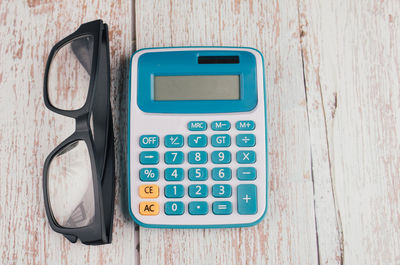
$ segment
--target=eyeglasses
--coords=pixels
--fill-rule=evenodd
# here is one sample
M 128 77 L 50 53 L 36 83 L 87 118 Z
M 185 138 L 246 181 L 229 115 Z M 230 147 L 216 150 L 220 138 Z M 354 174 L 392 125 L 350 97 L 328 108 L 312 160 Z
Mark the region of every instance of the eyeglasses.
M 100 19 L 82 25 L 75 32 L 56 44 L 52 49 L 49 55 L 44 76 L 44 101 L 47 108 L 55 113 L 75 119 L 76 125 L 75 132 L 55 148 L 49 155 L 45 161 L 43 175 L 43 190 L 46 213 L 51 227 L 57 232 L 62 234 L 74 244 L 79 238 L 83 244 L 94 245 L 111 243 L 111 238 L 115 191 L 114 162 L 114 150 L 112 118 L 110 100 L 110 74 L 108 28 Z

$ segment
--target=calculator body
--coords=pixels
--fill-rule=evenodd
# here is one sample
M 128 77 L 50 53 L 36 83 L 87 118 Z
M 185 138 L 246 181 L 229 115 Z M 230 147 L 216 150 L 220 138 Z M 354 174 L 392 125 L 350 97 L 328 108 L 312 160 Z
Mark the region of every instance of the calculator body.
M 251 48 L 205 47 L 183 47 L 179 48 L 155 48 L 138 50 L 131 58 L 130 78 L 128 130 L 128 190 L 130 215 L 139 225 L 155 228 L 211 228 L 252 226 L 262 220 L 267 210 L 268 170 L 266 99 L 263 58 L 261 53 Z

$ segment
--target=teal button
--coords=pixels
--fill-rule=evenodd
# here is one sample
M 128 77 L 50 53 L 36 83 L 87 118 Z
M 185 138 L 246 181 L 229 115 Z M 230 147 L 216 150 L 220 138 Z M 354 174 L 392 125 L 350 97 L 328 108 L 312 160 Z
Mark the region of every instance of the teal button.
M 256 162 L 256 153 L 253 151 L 238 151 L 236 154 L 236 158 L 238 163 L 243 164 L 251 164 Z
M 179 151 L 169 151 L 164 154 L 164 160 L 166 164 L 182 164 L 184 161 L 184 156 L 183 152 Z
M 164 172 L 164 176 L 165 180 L 170 181 L 180 181 L 184 179 L 184 170 L 181 168 L 166 168 Z
M 189 180 L 194 181 L 203 181 L 207 180 L 208 176 L 208 173 L 206 168 L 190 168 L 188 171 L 188 176 Z
M 242 215 L 247 215 L 256 214 L 257 212 L 257 189 L 255 185 L 251 184 L 242 184 L 237 186 L 237 199 L 238 213 Z
M 240 134 L 236 136 L 236 145 L 239 147 L 251 147 L 255 146 L 256 142 L 256 139 L 254 134 Z
M 144 151 L 140 153 L 140 163 L 146 165 L 151 165 L 158 164 L 159 162 L 159 156 L 158 152 L 154 151 Z
M 190 151 L 188 154 L 188 160 L 190 164 L 203 164 L 207 163 L 208 159 L 207 154 L 207 152 L 203 151 Z
M 212 162 L 216 164 L 227 164 L 231 162 L 231 153 L 228 151 L 214 151 L 213 153 L 212 151 L 211 158 Z
M 183 185 L 166 185 L 164 189 L 164 193 L 165 197 L 170 198 L 182 198 L 184 195 L 184 189 Z
M 141 168 L 139 172 L 139 177 L 141 181 L 157 181 L 159 178 L 159 170 L 156 168 Z
M 188 136 L 188 145 L 191 147 L 203 147 L 207 146 L 207 136 L 203 134 L 193 134 Z
M 166 215 L 182 215 L 184 212 L 185 208 L 183 202 L 175 201 L 177 202 L 166 202 L 164 206 L 164 211 Z
M 191 215 L 206 215 L 208 212 L 208 203 L 203 201 L 193 201 L 195 202 L 190 202 L 188 206 L 188 210 Z
M 253 167 L 241 167 L 237 169 L 237 178 L 240 180 L 255 180 L 257 175 L 256 169 Z
M 212 206 L 213 213 L 216 215 L 228 215 L 232 213 L 232 203 L 228 201 L 217 201 L 219 202 L 214 202 Z
M 212 188 L 212 195 L 217 198 L 226 198 L 231 197 L 232 193 L 232 189 L 230 185 L 224 184 L 220 184 L 218 185 L 213 185 Z
M 159 145 L 159 137 L 156 135 L 142 135 L 139 140 L 140 146 L 140 147 L 145 148 L 157 148 Z
M 203 131 L 207 129 L 207 123 L 203 121 L 190 121 L 188 124 L 188 129 L 191 131 Z
M 184 138 L 182 135 L 178 135 L 177 134 L 173 135 L 166 135 L 164 138 L 164 143 L 166 147 L 171 148 L 178 148 L 183 146 L 184 144 Z
M 213 168 L 212 171 L 212 179 L 216 181 L 227 181 L 231 179 L 231 169 L 226 167 L 221 167 L 219 168 Z
M 211 123 L 211 126 L 212 130 L 219 131 L 226 131 L 230 129 L 231 125 L 229 121 L 215 121 Z
M 243 120 L 245 121 L 240 121 L 236 122 L 236 129 L 239 130 L 244 131 L 253 130 L 255 129 L 255 125 L 254 121 L 248 120 Z
M 212 135 L 211 140 L 211 142 L 212 146 L 217 147 L 229 147 L 231 144 L 231 137 L 227 134 L 215 134 L 217 135 Z
M 188 189 L 188 191 L 189 197 L 194 198 L 204 198 L 208 196 L 208 189 L 207 185 L 203 184 L 199 184 L 197 185 L 190 185 Z

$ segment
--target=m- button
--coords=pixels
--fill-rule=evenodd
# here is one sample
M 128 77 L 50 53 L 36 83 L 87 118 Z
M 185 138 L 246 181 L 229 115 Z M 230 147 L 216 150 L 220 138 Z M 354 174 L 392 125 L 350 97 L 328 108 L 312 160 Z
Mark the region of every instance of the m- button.
M 140 147 L 145 148 L 157 148 L 159 145 L 159 137 L 156 135 L 142 135 L 140 138 L 139 143 L 140 141 Z

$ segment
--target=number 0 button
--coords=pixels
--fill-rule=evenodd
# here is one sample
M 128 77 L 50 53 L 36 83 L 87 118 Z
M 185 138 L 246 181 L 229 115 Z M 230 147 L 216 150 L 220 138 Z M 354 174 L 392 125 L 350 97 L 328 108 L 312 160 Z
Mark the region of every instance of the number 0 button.
M 164 206 L 164 210 L 166 215 L 182 215 L 184 212 L 184 204 L 181 202 L 166 202 Z

